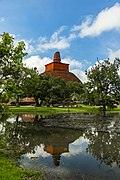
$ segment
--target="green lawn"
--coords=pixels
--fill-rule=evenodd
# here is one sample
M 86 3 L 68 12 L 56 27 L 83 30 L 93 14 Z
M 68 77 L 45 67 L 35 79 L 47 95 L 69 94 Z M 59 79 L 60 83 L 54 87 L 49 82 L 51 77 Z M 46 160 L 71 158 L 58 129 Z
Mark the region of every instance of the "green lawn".
M 6 179 L 13 180 L 24 180 L 22 179 L 26 180 L 24 179 L 28 180 L 26 179 L 37 180 L 35 179 L 40 180 L 42 179 L 40 173 L 32 171 L 26 170 L 24 170 L 16 166 L 9 160 L 3 156 L 2 158 L 0 154 L 0 179 L 3 180 L 8 180 Z
M 18 113 L 16 112 L 21 112 L 22 114 L 22 112 L 37 113 L 35 112 L 44 113 L 68 113 L 68 111 L 73 113 L 86 112 L 96 112 L 100 111 L 100 107 L 98 106 L 89 106 L 81 105 L 78 107 L 63 107 L 65 108 L 61 107 L 40 107 L 26 106 L 22 106 L 18 107 L 12 106 L 9 107 L 11 111 L 11 112 Z M 119 107 L 112 109 L 108 109 L 108 111 L 120 111 L 120 107 Z
M 0 141 L 0 179 L 3 180 L 29 180 L 27 179 L 34 180 L 41 180 L 42 178 L 41 174 L 38 172 L 27 170 L 25 170 L 17 166 L 17 164 L 11 160 L 10 160 L 9 156 L 10 158 L 10 153 L 8 153 L 5 149 L 4 151 L 4 147 Z

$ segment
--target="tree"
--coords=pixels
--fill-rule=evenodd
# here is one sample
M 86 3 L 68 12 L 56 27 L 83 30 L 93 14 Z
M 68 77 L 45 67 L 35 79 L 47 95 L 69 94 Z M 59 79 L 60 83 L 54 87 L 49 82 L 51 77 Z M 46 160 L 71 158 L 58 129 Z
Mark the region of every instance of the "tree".
M 23 76 L 23 65 L 22 60 L 27 54 L 25 51 L 25 43 L 22 41 L 17 43 L 16 47 L 14 41 L 14 37 L 8 33 L 4 33 L 1 35 L 0 48 L 0 99 L 2 102 L 3 93 L 7 93 L 9 91 L 11 96 L 16 90 L 16 92 L 17 97 L 20 92 L 21 79 L 20 81 L 22 74 Z M 10 90 L 11 88 L 11 92 Z
M 69 82 L 66 83 L 66 99 L 65 100 L 69 106 L 70 102 L 73 102 L 75 105 L 77 100 L 77 103 L 80 99 L 80 96 L 83 92 L 83 84 L 81 83 L 69 81 Z
M 48 91 L 47 95 L 45 101 L 46 99 L 47 105 L 48 106 L 50 106 L 50 104 L 54 105 L 57 104 L 57 105 L 62 103 L 63 98 L 64 100 L 65 94 L 65 89 L 66 85 L 65 81 L 64 81 L 59 77 L 54 77 L 56 78 L 50 77 L 49 80 L 50 85 Z
M 26 97 L 34 97 L 34 98 L 36 102 L 36 106 L 39 106 L 40 105 L 39 100 L 41 88 L 41 82 L 42 78 L 40 74 L 38 73 L 37 68 L 32 68 L 34 69 L 26 69 L 26 77 L 25 77 L 23 82 L 22 87 L 24 94 L 23 96 Z
M 118 73 L 120 62 L 120 60 L 116 58 L 112 64 L 109 60 L 100 61 L 94 66 L 89 70 L 87 72 L 88 81 L 87 83 L 88 101 L 91 102 L 96 105 L 100 105 L 103 107 L 103 111 L 106 111 L 106 106 L 110 107 L 114 107 L 114 104 L 118 104 L 120 101 L 120 77 Z

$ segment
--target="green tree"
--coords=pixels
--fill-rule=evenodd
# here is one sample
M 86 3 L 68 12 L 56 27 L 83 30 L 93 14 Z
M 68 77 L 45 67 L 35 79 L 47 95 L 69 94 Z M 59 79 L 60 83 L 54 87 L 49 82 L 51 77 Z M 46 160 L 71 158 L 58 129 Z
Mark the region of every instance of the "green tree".
M 118 73 L 120 62 L 120 60 L 119 59 L 115 59 L 113 63 L 112 63 L 108 60 L 101 61 L 99 62 L 89 70 L 87 72 L 88 81 L 87 84 L 87 97 L 89 102 L 94 104 L 96 105 L 100 105 L 103 107 L 103 111 L 106 111 L 106 106 L 110 107 L 114 107 L 114 104 L 118 104 L 120 101 L 120 77 Z
M 65 95 L 65 91 L 66 83 L 59 77 L 55 77 L 57 78 L 50 77 L 49 82 L 50 84 L 46 99 L 47 104 L 49 107 L 51 103 L 53 105 L 57 104 L 57 105 L 62 103 L 63 98 L 64 100 Z
M 22 61 L 23 59 L 27 54 L 25 51 L 25 43 L 22 41 L 17 43 L 15 46 L 14 37 L 8 33 L 4 33 L 0 35 L 1 36 L 0 47 L 0 101 L 4 101 L 3 97 L 3 93 L 8 93 L 9 90 L 10 95 L 11 97 L 13 92 L 14 93 L 16 88 L 16 93 L 18 96 L 20 89 L 20 87 L 19 87 L 21 83 L 21 76 L 23 73 L 23 65 Z M 8 95 L 7 95 L 8 97 L 10 96 Z M 10 90 L 11 88 L 11 92 Z
M 40 105 L 39 101 L 41 90 L 41 82 L 42 78 L 40 74 L 38 73 L 37 68 L 32 68 L 34 69 L 26 69 L 26 75 L 22 84 L 22 87 L 24 95 L 22 96 L 27 97 L 34 97 L 36 104 L 36 106 L 39 106 Z
M 83 84 L 81 83 L 69 81 L 69 82 L 66 83 L 66 89 L 65 87 L 66 91 L 66 97 L 65 101 L 68 105 L 71 104 L 69 103 L 76 104 L 76 101 L 78 104 L 79 99 L 80 101 L 81 95 L 83 92 Z

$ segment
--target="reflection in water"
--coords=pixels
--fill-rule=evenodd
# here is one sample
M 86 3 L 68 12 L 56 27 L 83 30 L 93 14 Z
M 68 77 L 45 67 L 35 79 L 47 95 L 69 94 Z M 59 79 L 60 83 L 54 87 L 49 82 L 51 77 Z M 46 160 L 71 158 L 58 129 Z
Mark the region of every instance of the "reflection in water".
M 72 117 L 76 121 L 77 127 L 80 127 L 78 130 L 73 129 L 69 129 L 46 127 L 45 116 L 36 115 L 30 114 L 21 114 L 16 117 L 10 118 L 6 121 L 5 129 L 5 133 L 8 143 L 9 148 L 12 150 L 11 155 L 17 157 L 21 155 L 20 162 L 22 167 L 32 169 L 39 170 L 39 166 L 40 164 L 53 170 L 54 168 L 59 166 L 62 170 L 69 170 L 69 173 L 76 174 L 79 178 L 81 173 L 85 175 L 89 174 L 92 178 L 97 177 L 101 177 L 102 180 L 107 178 L 112 179 L 119 179 L 120 173 L 120 136 L 119 132 L 120 124 L 119 120 L 120 114 L 108 115 L 106 120 L 101 117 L 98 118 L 98 114 L 96 120 L 94 115 L 89 115 L 89 121 L 88 118 L 88 114 L 82 115 L 76 114 L 75 116 L 71 114 L 69 115 L 59 115 L 59 122 L 63 123 L 66 117 L 68 124 L 69 117 L 70 115 L 70 122 Z M 86 128 L 81 131 L 81 126 Z M 46 118 L 49 120 L 49 117 Z M 12 125 L 9 123 L 12 122 Z M 4 126 L 0 126 L 2 128 Z
M 0 124 L 0 132 L 2 132 L 3 126 L 4 125 Z
M 48 153 L 50 153 L 52 156 L 53 161 L 54 165 L 59 166 L 60 162 L 60 158 L 62 153 L 69 152 L 69 144 L 62 145 L 56 144 L 57 145 L 53 144 L 55 145 L 52 144 L 50 145 L 45 145 L 44 150 L 45 151 Z

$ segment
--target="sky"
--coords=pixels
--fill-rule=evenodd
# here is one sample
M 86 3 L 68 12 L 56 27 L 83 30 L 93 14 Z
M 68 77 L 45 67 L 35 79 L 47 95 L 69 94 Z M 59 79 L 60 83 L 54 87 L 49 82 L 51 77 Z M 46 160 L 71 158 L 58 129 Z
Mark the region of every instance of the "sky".
M 26 51 L 28 52 L 28 56 L 24 58 L 24 63 L 29 67 L 37 67 L 40 73 L 44 72 L 44 65 L 52 61 L 55 52 L 59 51 L 61 55 L 62 62 L 70 64 L 70 72 L 72 72 L 84 82 L 87 80 L 85 73 L 85 70 L 92 66 L 96 63 L 97 59 L 101 60 L 109 58 L 111 62 L 116 57 L 120 57 L 120 1 L 112 0 L 45 0 L 0 0 L 0 34 L 7 32 L 15 36 L 14 37 L 16 42 L 24 40 L 26 47 Z

